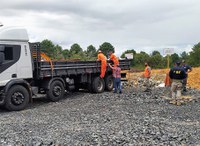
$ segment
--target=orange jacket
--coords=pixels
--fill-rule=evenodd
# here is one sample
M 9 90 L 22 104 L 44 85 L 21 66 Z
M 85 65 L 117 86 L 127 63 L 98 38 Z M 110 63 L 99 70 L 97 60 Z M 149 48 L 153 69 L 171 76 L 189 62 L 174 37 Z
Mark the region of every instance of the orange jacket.
M 107 64 L 107 58 L 105 57 L 103 53 L 98 53 L 98 60 L 102 61 L 101 62 L 101 72 L 100 76 L 102 79 L 105 75 Z
M 114 63 L 114 67 L 115 67 L 119 64 L 119 60 L 118 59 L 114 54 L 113 52 L 110 56 L 110 58 L 113 62 Z
M 107 60 L 103 53 L 99 53 L 98 56 L 98 61 L 99 59 L 102 63 L 106 63 L 107 61 L 105 60 Z
M 148 66 L 146 66 L 144 72 L 144 77 L 146 78 L 150 78 L 151 70 L 152 69 Z

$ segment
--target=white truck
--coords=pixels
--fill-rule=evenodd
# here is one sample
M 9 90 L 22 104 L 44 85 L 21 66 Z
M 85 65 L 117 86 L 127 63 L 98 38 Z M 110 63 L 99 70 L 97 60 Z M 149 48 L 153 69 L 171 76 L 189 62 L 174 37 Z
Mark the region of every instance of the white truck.
M 42 94 L 47 94 L 48 99 L 52 101 L 57 101 L 64 96 L 65 91 L 68 91 L 81 88 L 86 89 L 92 92 L 96 93 L 100 93 L 104 91 L 104 89 L 111 91 L 113 88 L 113 82 L 112 71 L 108 66 L 104 79 L 99 78 L 101 66 L 100 61 L 54 61 L 50 62 L 41 60 L 41 52 L 39 43 L 29 43 L 28 35 L 26 30 L 21 28 L 10 28 L 0 30 L 0 106 L 4 107 L 8 110 L 21 110 L 25 108 L 32 99 L 33 95 Z M 120 66 L 122 70 L 128 70 L 130 66 L 130 60 L 120 60 Z M 125 72 L 122 76 L 126 76 Z

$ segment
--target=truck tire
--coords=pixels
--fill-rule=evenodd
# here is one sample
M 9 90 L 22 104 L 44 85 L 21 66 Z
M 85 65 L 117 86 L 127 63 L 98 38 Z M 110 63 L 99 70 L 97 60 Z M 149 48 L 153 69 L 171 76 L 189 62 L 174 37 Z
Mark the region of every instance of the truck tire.
M 29 98 L 29 94 L 26 88 L 20 85 L 14 85 L 14 86 L 10 88 L 7 94 L 5 101 L 5 108 L 10 111 L 17 111 L 25 109 L 26 106 L 28 105 L 30 97 Z
M 95 77 L 92 84 L 94 94 L 95 93 L 102 93 L 104 91 L 105 87 L 105 83 L 103 79 L 99 77 Z
M 47 92 L 47 96 L 49 100 L 54 102 L 59 100 L 64 96 L 65 90 L 62 82 L 58 80 L 56 80 L 52 82 L 50 86 L 50 88 Z
M 107 91 L 112 91 L 114 86 L 114 80 L 112 75 L 108 75 L 105 79 L 105 87 Z

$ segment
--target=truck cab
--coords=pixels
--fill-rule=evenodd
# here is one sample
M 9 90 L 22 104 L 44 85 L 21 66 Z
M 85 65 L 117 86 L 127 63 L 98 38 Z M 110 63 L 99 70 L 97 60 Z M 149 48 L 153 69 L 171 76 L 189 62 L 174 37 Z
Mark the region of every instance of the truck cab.
M 32 66 L 31 55 L 29 47 L 28 39 L 28 35 L 25 29 L 5 29 L 1 31 L 0 32 L 0 54 L 1 58 L 0 65 L 0 87 L 5 85 L 9 82 L 13 80 L 20 79 L 26 79 L 31 78 L 33 77 L 32 70 L 33 70 Z
M 28 88 L 27 84 L 25 80 L 27 79 L 31 79 L 33 76 L 33 68 L 32 63 L 31 54 L 28 41 L 29 41 L 28 35 L 26 30 L 21 28 L 7 28 L 5 29 L 1 29 L 0 32 L 0 105 L 4 105 L 6 101 L 6 96 L 10 93 L 8 93 L 13 86 L 14 85 L 22 86 L 23 84 L 23 88 Z M 22 99 L 23 97 L 17 94 L 15 98 L 16 102 L 16 106 L 20 101 L 21 103 L 20 98 Z

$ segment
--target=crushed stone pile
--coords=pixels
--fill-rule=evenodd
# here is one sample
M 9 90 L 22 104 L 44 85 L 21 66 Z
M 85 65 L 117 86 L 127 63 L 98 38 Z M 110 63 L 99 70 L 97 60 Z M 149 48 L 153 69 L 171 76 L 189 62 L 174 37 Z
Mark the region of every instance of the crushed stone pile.
M 168 88 L 158 87 L 150 92 L 143 92 L 141 88 L 137 89 L 134 87 L 125 88 L 124 86 L 122 94 L 115 94 L 111 92 L 106 92 L 99 94 L 93 94 L 82 91 L 75 93 L 68 93 L 61 101 L 52 103 L 47 101 L 45 97 L 36 99 L 28 109 L 22 111 L 12 112 L 8 112 L 4 110 L 0 110 L 0 146 L 61 146 L 66 145 L 70 146 L 79 145 L 85 146 L 94 145 L 109 145 L 113 146 L 117 145 L 122 146 L 147 145 L 188 145 L 193 146 L 200 145 L 200 118 L 199 113 L 200 109 L 199 98 L 193 102 L 179 106 L 171 104 L 161 96 L 166 96 L 169 92 Z M 200 96 L 200 91 L 195 89 L 188 89 L 187 96 Z

